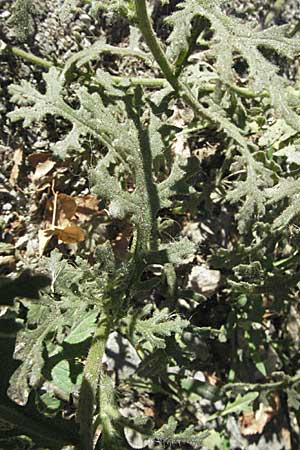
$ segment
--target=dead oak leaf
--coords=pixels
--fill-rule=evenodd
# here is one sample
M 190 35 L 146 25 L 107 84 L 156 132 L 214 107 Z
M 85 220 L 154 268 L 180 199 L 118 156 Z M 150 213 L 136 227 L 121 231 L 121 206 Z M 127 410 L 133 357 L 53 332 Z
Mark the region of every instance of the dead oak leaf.
M 187 159 L 191 154 L 191 152 L 186 136 L 179 132 L 177 133 L 176 133 L 175 137 L 171 145 L 171 148 L 175 155 L 179 155 L 183 156 Z M 170 119 L 170 123 L 180 129 L 184 128 L 186 122 L 186 118 L 184 118 L 184 113 L 180 109 L 175 106 L 173 114 Z
M 66 194 L 60 193 L 59 195 L 58 193 L 57 206 L 57 212 L 58 216 L 57 219 L 58 223 L 66 218 L 67 219 L 72 219 L 72 218 L 75 214 L 77 209 L 77 205 L 75 199 L 70 196 Z
M 66 194 L 61 193 L 56 195 L 55 199 L 49 199 L 46 204 L 46 220 L 52 221 L 49 219 L 53 216 L 54 206 L 55 201 L 56 203 L 55 218 L 55 222 L 58 226 L 62 227 L 69 224 L 69 220 L 73 218 L 75 214 L 77 209 L 77 205 L 75 199 L 70 196 Z
M 52 155 L 52 152 L 38 151 L 40 152 L 34 152 L 27 156 L 27 160 L 30 166 L 36 168 L 37 165 L 46 161 L 49 160 Z
M 70 243 L 75 243 L 83 241 L 85 238 L 85 234 L 82 228 L 79 227 L 73 224 L 71 224 L 63 228 L 56 227 L 55 226 L 54 231 L 57 236 L 62 242 L 72 244 Z
M 262 433 L 267 423 L 278 413 L 280 406 L 280 399 L 277 393 L 273 399 L 272 404 L 266 405 L 262 402 L 259 404 L 259 408 L 255 411 L 244 412 L 239 419 L 239 424 L 240 430 L 242 435 L 246 436 L 258 434 Z
M 57 236 L 59 240 L 65 243 L 70 244 L 81 242 L 85 239 L 85 234 L 82 228 L 76 225 L 70 221 L 76 213 L 77 207 L 75 199 L 67 194 L 54 192 L 54 199 L 48 202 L 46 209 L 48 213 L 51 213 L 52 217 L 51 225 L 47 228 L 39 231 L 39 253 L 41 257 L 46 247 L 53 236 Z
M 39 230 L 38 236 L 39 244 L 39 256 L 42 256 L 48 244 L 53 236 L 57 236 L 58 239 L 64 243 L 70 244 L 75 243 L 82 242 L 85 238 L 85 234 L 82 228 L 79 227 L 74 224 L 71 224 L 64 227 L 57 227 L 57 226 L 42 230 Z
M 82 222 L 90 220 L 95 215 L 99 214 L 99 199 L 91 194 L 88 194 L 84 196 L 80 196 L 76 197 L 76 203 L 77 207 L 76 212 L 76 217 Z

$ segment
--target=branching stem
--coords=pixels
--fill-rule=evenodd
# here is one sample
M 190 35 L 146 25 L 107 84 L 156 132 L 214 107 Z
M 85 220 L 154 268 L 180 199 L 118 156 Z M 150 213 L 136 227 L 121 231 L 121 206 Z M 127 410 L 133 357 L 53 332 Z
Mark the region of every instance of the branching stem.
M 189 87 L 180 81 L 177 77 L 174 69 L 169 62 L 155 34 L 147 11 L 146 0 L 135 0 L 136 11 L 139 27 L 148 46 L 165 77 L 175 91 L 178 97 L 180 97 L 192 108 L 196 115 L 204 118 L 214 122 L 216 121 L 194 96 Z M 239 94 L 241 93 L 241 89 L 239 88 Z M 252 93 L 249 95 L 252 96 Z M 255 96 L 254 92 L 253 96 Z
M 159 66 L 165 77 L 178 95 L 181 90 L 181 87 L 178 79 L 174 73 L 174 68 L 170 64 L 165 55 L 158 40 L 155 35 L 152 26 L 147 10 L 146 1 L 144 0 L 135 0 L 136 13 L 139 27 L 148 46 L 151 52 Z
M 229 383 L 222 387 L 221 391 L 225 392 L 229 391 L 240 392 L 247 391 L 245 392 L 254 391 L 262 392 L 265 391 L 275 391 L 284 389 L 289 388 L 300 383 L 300 373 L 293 376 L 288 376 L 284 374 L 279 374 L 283 377 L 281 380 L 263 384 L 261 383 L 245 383 L 241 382 L 233 383 Z
M 176 76 L 173 68 L 167 59 L 155 34 L 147 11 L 146 0 L 135 0 L 136 11 L 139 27 L 148 46 L 160 68 L 167 80 L 173 88 L 179 98 L 180 97 L 190 106 L 197 116 L 199 116 L 214 122 L 215 121 L 203 106 L 198 101 L 187 86 L 182 83 Z
M 130 84 L 134 86 L 143 86 L 149 88 L 161 88 L 166 87 L 168 83 L 165 78 L 143 77 L 127 76 L 129 77 L 123 76 L 125 77 L 113 75 L 111 77 L 113 81 L 117 84 L 119 84 L 125 81 L 129 81 Z M 8 46 L 4 49 L 12 54 L 25 60 L 32 64 L 40 66 L 46 69 L 50 69 L 51 67 L 55 67 L 58 69 L 62 69 L 62 67 L 49 61 L 42 58 L 38 57 L 15 46 L 12 47 Z M 234 91 L 240 95 L 246 97 L 250 98 L 254 98 L 258 96 L 258 94 L 246 88 L 231 84 L 230 83 L 229 87 Z M 207 83 L 209 84 L 200 87 L 200 92 L 207 93 L 215 91 L 215 85 L 211 83 Z

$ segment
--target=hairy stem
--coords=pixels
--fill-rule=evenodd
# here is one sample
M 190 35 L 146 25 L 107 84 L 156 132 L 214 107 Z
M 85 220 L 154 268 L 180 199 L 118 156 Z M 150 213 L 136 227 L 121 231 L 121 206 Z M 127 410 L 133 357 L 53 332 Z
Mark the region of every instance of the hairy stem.
M 283 378 L 281 380 L 263 384 L 264 383 L 246 383 L 240 382 L 232 383 L 228 383 L 221 388 L 221 392 L 234 391 L 235 393 L 240 392 L 244 392 L 257 391 L 261 392 L 266 391 L 275 391 L 290 388 L 300 383 L 300 375 L 298 374 L 291 376 L 286 375 L 281 373 L 277 374 Z
M 145 0 L 135 0 L 136 11 L 139 27 L 148 46 L 160 68 L 167 80 L 173 88 L 178 96 L 180 97 L 192 108 L 196 115 L 207 119 L 215 123 L 215 120 L 199 102 L 192 93 L 189 87 L 180 81 L 177 77 L 174 69 L 169 62 L 157 38 L 156 37 L 148 14 Z M 252 97 L 257 96 L 248 90 L 244 90 L 243 88 L 236 87 L 236 89 L 240 95 L 243 91 L 246 96 Z
M 161 47 L 160 43 L 156 37 L 148 14 L 145 0 L 135 0 L 136 11 L 139 27 L 148 46 L 160 68 L 164 75 L 175 91 L 177 95 L 183 99 L 193 110 L 197 116 L 203 117 L 211 121 L 212 118 L 205 109 L 194 96 L 188 87 L 181 82 L 176 76 L 173 68 L 168 61 L 164 52 Z
M 93 422 L 94 408 L 96 404 L 97 397 L 102 368 L 102 358 L 104 354 L 106 342 L 110 331 L 110 321 L 108 316 L 108 312 L 104 309 L 100 317 L 94 337 L 89 351 L 84 370 L 82 383 L 80 391 L 77 419 L 80 426 L 80 450 L 93 450 L 93 439 L 94 435 L 93 430 Z
M 135 0 L 136 13 L 139 27 L 148 46 L 163 73 L 168 81 L 177 93 L 178 95 L 181 88 L 180 84 L 174 73 L 174 68 L 170 64 L 165 55 L 164 51 L 163 51 L 159 42 L 154 33 L 150 19 L 148 14 L 145 0 Z
M 156 185 L 153 179 L 153 168 L 152 151 L 149 132 L 149 127 L 145 124 L 141 118 L 143 114 L 142 100 L 143 94 L 141 88 L 135 88 L 135 96 L 133 104 L 127 103 L 127 111 L 130 118 L 132 119 L 137 130 L 140 150 L 136 156 L 135 165 L 135 179 L 136 187 L 135 194 L 138 198 L 139 206 L 139 212 L 135 220 L 135 224 L 137 232 L 137 245 L 135 249 L 135 254 L 137 258 L 151 250 L 157 249 L 157 228 L 156 215 L 160 207 L 160 203 Z
M 147 130 L 140 128 L 139 133 L 141 148 L 141 161 L 137 165 L 136 182 L 140 197 L 143 201 L 143 203 L 139 217 L 139 223 L 137 224 L 138 234 L 138 242 L 140 245 L 140 250 L 146 253 L 157 249 L 157 230 L 156 215 L 159 208 L 159 198 L 156 186 L 153 180 L 152 169 L 152 160 L 151 149 Z
M 225 125 L 226 119 L 220 122 L 219 115 L 204 107 L 193 94 L 188 85 L 185 84 L 178 79 L 173 68 L 166 57 L 154 32 L 147 9 L 146 0 L 135 0 L 136 14 L 139 27 L 148 46 L 153 56 L 167 80 L 173 88 L 177 96 L 183 100 L 194 112 L 196 117 L 203 118 L 212 123 L 217 125 L 221 125 L 224 130 L 229 136 L 233 137 L 236 142 L 241 145 L 241 152 L 248 160 L 253 158 L 248 147 L 244 142 L 239 129 L 237 128 L 229 121 Z M 214 105 L 214 107 L 218 107 L 218 105 Z
M 13 46 L 14 47 L 7 46 L 6 49 L 7 50 L 14 55 L 22 58 L 35 65 L 41 66 L 47 69 L 51 68 L 51 67 L 55 65 L 53 63 L 42 58 L 36 56 L 17 47 Z
M 103 448 L 109 450 L 117 450 L 127 448 L 127 446 L 123 439 L 118 426 L 118 422 L 120 422 L 121 417 L 116 400 L 115 389 L 114 385 L 110 376 L 103 370 L 101 374 L 99 386 L 99 414 L 102 430 L 101 443 Z

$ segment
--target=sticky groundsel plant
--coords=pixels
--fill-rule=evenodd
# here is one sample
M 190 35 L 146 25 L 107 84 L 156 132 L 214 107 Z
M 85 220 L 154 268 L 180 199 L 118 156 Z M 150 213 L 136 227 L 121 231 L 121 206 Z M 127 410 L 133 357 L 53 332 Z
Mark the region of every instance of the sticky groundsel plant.
M 298 175 L 299 171 L 299 89 L 281 75 L 276 62 L 293 60 L 300 52 L 299 37 L 289 34 L 289 26 L 273 27 L 263 30 L 225 14 L 221 0 L 186 0 L 165 20 L 171 31 L 164 45 L 153 32 L 149 7 L 145 0 L 91 3 L 95 14 L 101 9 L 128 17 L 132 22 L 131 43 L 125 48 L 113 47 L 102 40 L 75 54 L 61 68 L 9 46 L 5 49 L 50 69 L 44 73 L 44 91 L 40 90 L 27 81 L 10 86 L 11 101 L 18 106 L 7 115 L 13 122 L 23 120 L 23 127 L 29 127 L 50 115 L 63 118 L 70 131 L 52 146 L 53 153 L 62 159 L 85 151 L 87 143 L 92 141 L 99 149 L 97 162 L 90 172 L 91 191 L 106 202 L 111 220 L 126 220 L 133 226 L 133 236 L 129 251 L 121 261 L 116 257 L 109 242 L 97 247 L 97 263 L 92 266 L 78 256 L 72 265 L 56 250 L 42 260 L 40 269 L 49 276 L 49 287 L 41 290 L 40 300 L 21 298 L 17 301 L 28 309 L 23 328 L 18 332 L 14 358 L 20 362 L 9 381 L 8 397 L 18 405 L 27 405 L 35 392 L 40 407 L 57 414 L 63 407 L 62 399 L 73 404 L 79 433 L 70 422 L 48 424 L 46 419 L 23 419 L 23 431 L 44 448 L 59 448 L 68 444 L 82 450 L 130 448 L 128 429 L 140 436 L 143 448 L 162 448 L 169 445 L 215 448 L 226 448 L 224 421 L 227 416 L 255 406 L 258 400 L 267 402 L 274 391 L 286 390 L 291 414 L 296 412 L 300 374 L 285 362 L 292 352 L 284 342 L 274 341 L 272 332 L 263 326 L 268 305 L 283 312 L 288 310 L 287 300 L 297 288 L 300 278 L 295 268 L 299 260 L 299 251 L 287 246 L 287 226 L 297 220 L 300 208 Z M 190 317 L 179 313 L 178 300 L 183 293 L 178 289 L 177 272 L 199 250 L 187 237 L 169 241 L 161 231 L 160 211 L 167 210 L 186 212 L 191 198 L 199 196 L 193 185 L 201 169 L 198 159 L 173 152 L 174 127 L 169 119 L 175 103 L 190 111 L 191 121 L 181 131 L 183 135 L 203 134 L 208 139 L 212 134 L 219 143 L 224 162 L 216 180 L 215 197 L 236 212 L 235 245 L 215 249 L 209 256 L 210 265 L 223 271 L 230 305 L 226 321 L 221 329 L 196 327 Z M 204 396 L 214 402 L 221 398 L 225 409 L 208 418 L 208 425 L 187 423 L 179 413 L 166 419 L 163 425 L 142 414 L 130 418 L 121 412 L 122 395 L 139 395 L 138 385 L 143 386 L 150 396 L 157 392 L 169 394 L 177 405 Z M 187 371 L 192 369 L 194 354 L 183 338 L 186 331 L 193 339 L 202 335 L 229 342 L 231 366 L 223 377 L 223 383 L 214 390 L 189 378 L 184 370 L 173 376 L 167 370 L 173 366 L 186 366 Z M 135 347 L 142 361 L 135 373 L 119 386 L 103 359 L 109 336 L 115 331 Z M 113 76 L 107 71 L 92 68 L 103 53 L 138 59 L 150 73 L 152 65 L 159 76 L 146 78 Z M 15 410 L 8 399 L 0 411 L 2 418 L 16 425 L 22 414 L 22 406 Z M 25 8 L 30 25 L 30 2 L 17 0 L 14 23 L 18 23 L 19 8 Z M 247 374 L 249 367 L 257 371 L 258 383 L 251 383 Z M 278 363 L 272 369 L 264 355 L 271 351 Z M 219 420 L 219 432 L 212 431 L 209 422 Z M 68 12 L 76 1 L 64 4 Z M 157 302 L 157 291 L 166 302 Z M 125 179 L 134 187 L 129 191 Z

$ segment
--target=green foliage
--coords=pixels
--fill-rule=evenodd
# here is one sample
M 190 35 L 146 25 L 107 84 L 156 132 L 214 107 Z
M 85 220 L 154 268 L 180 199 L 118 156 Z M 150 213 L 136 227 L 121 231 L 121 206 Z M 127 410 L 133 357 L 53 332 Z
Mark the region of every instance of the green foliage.
M 249 84 L 254 91 L 260 93 L 265 90 L 270 93 L 271 102 L 274 107 L 280 109 L 283 115 L 283 109 L 288 107 L 288 103 L 281 95 L 285 81 L 277 75 L 277 71 L 274 65 L 264 57 L 260 50 L 264 48 L 270 49 L 279 54 L 288 58 L 292 58 L 299 54 L 299 43 L 297 37 L 291 38 L 287 37 L 288 27 L 284 26 L 278 27 L 272 27 L 265 30 L 255 30 L 253 24 L 242 23 L 233 17 L 229 17 L 222 13 L 220 6 L 223 1 L 188 0 L 178 6 L 182 9 L 174 13 L 168 20 L 174 27 L 173 33 L 180 37 L 181 44 L 187 52 L 188 41 L 180 31 L 184 28 L 188 38 L 192 30 L 187 26 L 195 16 L 202 16 L 208 19 L 214 32 L 208 53 L 215 59 L 215 67 L 223 82 L 228 83 L 234 82 L 236 77 L 234 73 L 234 57 L 236 53 L 247 62 Z M 290 113 L 294 120 L 296 127 L 299 119 L 295 114 Z M 285 113 L 287 120 L 287 109 Z
M 79 109 L 72 108 L 63 99 L 62 94 L 64 79 L 60 72 L 56 68 L 51 68 L 48 73 L 43 74 L 46 84 L 46 93 L 42 94 L 34 88 L 27 82 L 23 82 L 21 86 L 11 86 L 12 100 L 22 106 L 10 114 L 10 118 L 14 121 L 24 119 L 24 126 L 30 126 L 32 122 L 40 120 L 48 114 L 61 116 L 72 123 L 72 129 L 63 141 L 56 143 L 55 148 L 60 157 L 64 157 L 69 149 L 81 150 L 80 138 L 89 135 L 97 137 L 105 143 L 110 144 L 112 140 L 111 135 L 114 129 L 113 126 L 119 125 L 116 121 L 112 123 L 109 119 L 111 114 L 108 115 L 99 95 L 95 94 L 89 94 L 83 86 L 77 94 L 81 104 Z M 101 121 L 97 121 L 96 112 L 101 114 Z M 102 110 L 97 109 L 100 107 L 102 102 Z
M 62 259 L 62 255 L 57 251 L 53 251 L 49 259 L 45 264 L 47 273 L 51 278 L 51 286 L 50 291 L 44 293 L 38 301 L 34 303 L 23 300 L 28 309 L 28 320 L 27 325 L 18 335 L 17 340 L 21 344 L 16 346 L 15 357 L 22 362 L 11 378 L 11 385 L 8 392 L 10 397 L 18 403 L 25 404 L 31 389 L 38 386 L 41 381 L 44 364 L 43 354 L 47 347 L 51 354 L 51 340 L 57 343 L 56 352 L 59 350 L 59 346 L 64 342 L 74 344 L 84 341 L 92 335 L 95 327 L 95 322 L 97 315 L 97 310 L 93 305 L 100 291 L 95 278 L 88 267 L 72 266 Z M 60 302 L 56 300 L 55 295 L 59 296 Z M 90 326 L 84 329 L 84 325 Z
M 142 318 L 150 314 L 152 308 L 151 305 L 147 305 L 141 313 L 141 319 L 137 320 L 134 326 L 134 332 L 136 335 L 135 339 L 138 343 L 143 341 L 151 345 L 152 349 L 157 348 L 165 348 L 166 344 L 165 339 L 173 333 L 180 333 L 184 328 L 188 326 L 189 322 L 175 315 L 170 314 L 167 308 L 161 310 L 157 312 L 154 312 L 153 316 L 148 319 Z
M 299 118 L 291 102 L 287 87 L 288 83 L 282 76 L 278 75 L 278 68 L 264 55 L 263 50 L 267 49 L 287 58 L 292 58 L 300 53 L 298 37 L 288 38 L 288 26 L 274 27 L 263 30 L 254 29 L 255 24 L 242 23 L 236 18 L 226 16 L 220 8 L 222 1 L 199 1 L 189 0 L 179 5 L 180 10 L 172 14 L 167 20 L 173 27 L 173 31 L 170 36 L 170 57 L 179 58 L 179 52 L 189 55 L 190 49 L 191 28 L 188 24 L 197 16 L 205 17 L 209 21 L 214 36 L 207 41 L 208 55 L 214 63 L 213 70 L 217 73 L 221 83 L 231 86 L 237 82 L 236 61 L 243 61 L 247 67 L 246 73 L 247 85 L 253 94 L 268 95 L 268 100 L 277 114 L 281 116 L 281 123 L 293 130 L 292 134 L 299 131 Z M 228 200 L 234 202 L 244 201 L 237 216 L 239 223 L 240 231 L 244 232 L 249 218 L 253 215 L 260 217 L 264 215 L 266 202 L 265 187 L 272 185 L 272 174 L 261 162 L 256 160 L 253 150 L 252 142 L 244 138 L 245 132 L 235 126 L 232 122 L 228 124 L 223 108 L 214 104 L 211 98 L 207 102 L 210 107 L 207 112 L 208 116 L 222 127 L 227 134 L 235 140 L 242 155 L 238 157 L 235 166 L 235 170 L 245 169 L 244 179 L 240 179 L 233 190 L 228 193 Z M 182 77 L 187 83 L 199 84 L 200 90 L 207 74 L 201 67 L 202 63 L 200 60 L 197 73 L 194 66 L 192 73 L 187 70 L 187 77 L 183 71 Z M 177 54 L 173 51 L 177 48 Z
M 78 376 L 75 381 L 75 383 L 72 382 L 72 378 L 75 379 L 71 372 L 69 362 L 65 360 L 62 360 L 52 368 L 51 375 L 53 382 L 57 388 L 69 394 L 77 388 L 82 380 L 82 376 Z
M 154 439 L 165 444 L 174 445 L 180 445 L 185 443 L 190 445 L 196 448 L 202 444 L 204 439 L 208 436 L 209 432 L 204 432 L 196 433 L 192 425 L 187 428 L 183 431 L 176 433 L 177 421 L 172 417 L 168 419 L 168 423 L 162 426 L 159 430 L 154 433 Z
M 242 396 L 239 394 L 234 401 L 230 402 L 227 403 L 224 409 L 220 412 L 220 416 L 224 416 L 229 414 L 242 412 L 250 409 L 251 411 L 251 406 L 256 398 L 259 396 L 259 392 L 250 392 Z M 212 420 L 217 417 L 217 414 L 214 415 L 209 417 L 208 420 Z
M 150 55 L 138 49 L 129 47 L 125 48 L 116 47 L 108 44 L 103 40 L 99 40 L 89 47 L 76 53 L 68 59 L 64 67 L 64 74 L 67 79 L 70 72 L 74 71 L 74 68 L 78 69 L 85 65 L 93 60 L 97 60 L 101 54 L 110 54 L 128 57 L 134 57 L 149 63 L 153 62 Z M 107 82 L 110 87 L 109 94 L 121 95 L 121 92 L 117 90 L 113 91 L 112 80 L 108 73 L 98 68 L 95 75 L 96 80 L 107 88 Z
M 141 30 L 132 27 L 128 46 L 113 47 L 104 38 L 72 55 L 61 68 L 55 67 L 44 73 L 42 86 L 25 80 L 9 86 L 11 101 L 17 105 L 7 116 L 12 122 L 22 121 L 22 126 L 30 128 L 54 116 L 62 126 L 51 148 L 57 158 L 65 161 L 80 158 L 89 164 L 89 188 L 99 199 L 106 214 L 103 223 L 108 231 L 105 242 L 92 249 L 78 247 L 79 256 L 63 257 L 61 250 L 54 250 L 37 264 L 39 275 L 31 276 L 25 287 L 22 275 L 13 280 L 0 280 L 7 292 L 1 306 L 8 308 L 3 319 L 11 321 L 1 336 L 17 336 L 14 357 L 19 363 L 9 380 L 8 397 L 22 406 L 36 402 L 52 414 L 61 414 L 64 402 L 76 411 L 78 428 L 77 444 L 84 450 L 113 448 L 128 449 L 130 444 L 125 429 L 131 429 L 150 448 L 185 445 L 227 448 L 226 419 L 257 408 L 258 401 L 267 402 L 270 398 L 263 393 L 286 389 L 289 408 L 297 411 L 299 378 L 289 359 L 298 360 L 288 344 L 293 328 L 288 322 L 280 333 L 270 317 L 283 319 L 288 316 L 291 299 L 297 297 L 300 284 L 298 249 L 291 244 L 288 225 L 297 225 L 300 210 L 299 181 L 299 88 L 281 75 L 282 61 L 292 60 L 300 53 L 299 36 L 289 34 L 288 25 L 261 29 L 225 14 L 222 0 L 185 0 L 165 20 L 172 29 L 164 44 L 154 35 L 144 0 L 92 2 L 92 13 L 109 17 L 121 14 Z M 125 357 L 122 363 L 109 345 L 109 338 L 114 332 L 132 346 L 139 362 L 136 367 Z M 147 402 L 166 424 L 157 429 L 152 421 L 135 410 L 125 418 L 123 412 L 132 401 L 144 407 Z M 129 236 L 125 251 L 118 250 L 116 238 L 108 235 L 120 229 L 120 240 Z M 104 54 L 127 62 L 107 68 L 101 59 Z M 197 373 L 216 373 L 216 386 L 195 377 Z M 205 267 L 205 279 L 192 275 L 191 269 L 199 265 Z M 214 284 L 209 277 L 212 271 L 220 270 L 220 282 Z M 123 363 L 131 368 L 131 375 L 118 377 Z M 76 2 L 65 1 L 62 20 L 67 20 L 65 15 Z M 203 424 L 208 420 L 219 424 L 212 433 Z M 215 400 L 222 401 L 223 407 L 216 413 Z M 136 77 L 141 69 L 148 77 Z M 90 164 L 90 151 L 96 159 Z M 276 375 L 279 369 L 282 375 L 278 382 Z

